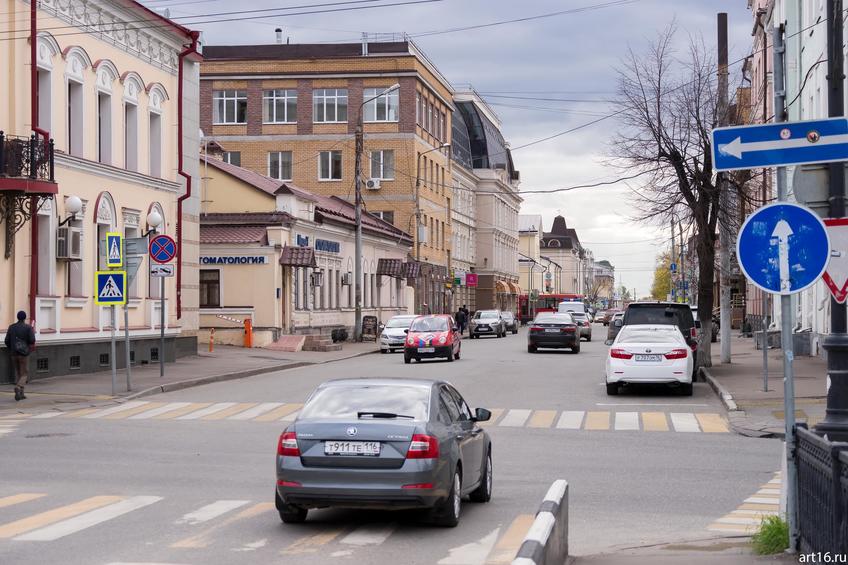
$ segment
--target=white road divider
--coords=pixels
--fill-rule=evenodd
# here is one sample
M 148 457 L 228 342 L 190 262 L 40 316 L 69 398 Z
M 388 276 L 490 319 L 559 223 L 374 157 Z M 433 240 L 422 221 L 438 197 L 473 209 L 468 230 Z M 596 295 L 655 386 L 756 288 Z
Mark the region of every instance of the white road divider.
M 557 480 L 550 487 L 538 511 L 534 522 L 528 531 L 512 565 L 560 565 L 566 562 L 568 558 L 568 483 L 564 480 Z

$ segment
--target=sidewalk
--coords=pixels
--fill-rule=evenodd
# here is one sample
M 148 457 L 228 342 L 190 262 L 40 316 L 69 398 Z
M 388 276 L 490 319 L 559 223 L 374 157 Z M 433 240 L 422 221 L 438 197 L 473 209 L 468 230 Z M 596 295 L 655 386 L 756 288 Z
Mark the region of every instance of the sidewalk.
M 284 352 L 265 349 L 247 349 L 229 346 L 216 346 L 213 354 L 204 348 L 199 348 L 197 356 L 183 358 L 174 363 L 165 364 L 165 377 L 159 377 L 159 365 L 133 366 L 131 376 L 132 391 L 127 392 L 126 370 L 119 369 L 117 375 L 117 396 L 111 396 L 111 374 L 109 370 L 93 373 L 61 376 L 31 381 L 26 388 L 27 399 L 20 402 L 14 401 L 14 386 L 10 384 L 0 384 L 0 412 L 11 410 L 19 411 L 42 410 L 53 408 L 71 408 L 78 404 L 90 405 L 119 398 L 125 400 L 214 382 L 248 377 L 253 375 L 342 360 L 378 352 L 379 344 L 366 342 L 362 343 L 345 343 L 341 351 L 323 352 L 302 351 L 298 352 Z
M 720 343 L 712 344 L 712 367 L 702 369 L 704 376 L 722 400 L 729 412 L 730 423 L 737 432 L 756 437 L 784 437 L 783 404 L 783 354 L 781 349 L 773 349 L 768 351 L 768 392 L 763 391 L 762 351 L 755 349 L 754 339 L 733 335 L 731 347 L 731 364 L 720 364 Z M 818 357 L 798 356 L 793 362 L 796 415 L 797 422 L 806 422 L 810 428 L 824 418 L 826 402 L 826 362 Z
M 677 565 L 684 563 L 688 565 L 759 565 L 772 564 L 787 565 L 799 562 L 799 556 L 783 554 L 768 556 L 753 555 L 749 538 L 719 538 L 716 539 L 625 549 L 610 553 L 576 557 L 569 562 L 575 565 Z

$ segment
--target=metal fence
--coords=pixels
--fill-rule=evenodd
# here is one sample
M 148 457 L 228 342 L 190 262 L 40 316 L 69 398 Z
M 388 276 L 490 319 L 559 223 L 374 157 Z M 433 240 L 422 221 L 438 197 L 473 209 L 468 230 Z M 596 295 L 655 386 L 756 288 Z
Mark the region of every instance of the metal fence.
M 53 140 L 42 141 L 34 134 L 29 137 L 17 136 L 12 136 L 0 131 L 0 177 L 27 178 L 54 182 L 54 153 Z
M 802 427 L 798 427 L 796 456 L 798 471 L 798 511 L 800 535 L 800 550 L 805 553 L 820 552 L 848 553 L 848 506 L 848 443 L 831 442 Z

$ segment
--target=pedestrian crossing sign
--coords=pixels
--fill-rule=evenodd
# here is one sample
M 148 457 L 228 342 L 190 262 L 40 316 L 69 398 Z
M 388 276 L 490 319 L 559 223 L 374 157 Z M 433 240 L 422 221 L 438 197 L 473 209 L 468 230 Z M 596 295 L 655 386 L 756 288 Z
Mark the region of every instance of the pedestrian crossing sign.
M 126 303 L 126 271 L 97 271 L 95 274 L 95 303 L 99 305 L 122 305 Z
M 106 268 L 119 268 L 123 266 L 123 237 L 121 233 L 115 232 L 106 233 Z

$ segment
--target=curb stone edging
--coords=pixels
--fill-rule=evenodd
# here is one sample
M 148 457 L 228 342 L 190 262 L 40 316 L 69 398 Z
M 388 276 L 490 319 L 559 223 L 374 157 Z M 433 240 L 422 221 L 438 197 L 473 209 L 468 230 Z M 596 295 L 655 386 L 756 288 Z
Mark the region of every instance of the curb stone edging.
M 527 533 L 511 565 L 533 565 L 558 564 L 565 563 L 568 559 L 568 484 L 566 480 L 560 479 L 553 483 L 544 498 L 534 521 Z
M 728 412 L 728 420 L 734 432 L 747 437 L 764 438 L 783 438 L 784 434 L 771 431 L 766 431 L 758 429 L 753 429 L 744 425 L 746 414 L 744 410 L 739 409 L 731 393 L 712 375 L 707 367 L 700 367 L 701 374 L 719 398 L 725 408 Z
M 738 407 L 729 391 L 713 377 L 708 368 L 702 366 L 700 369 L 701 374 L 717 395 L 728 412 L 737 412 L 739 411 Z

